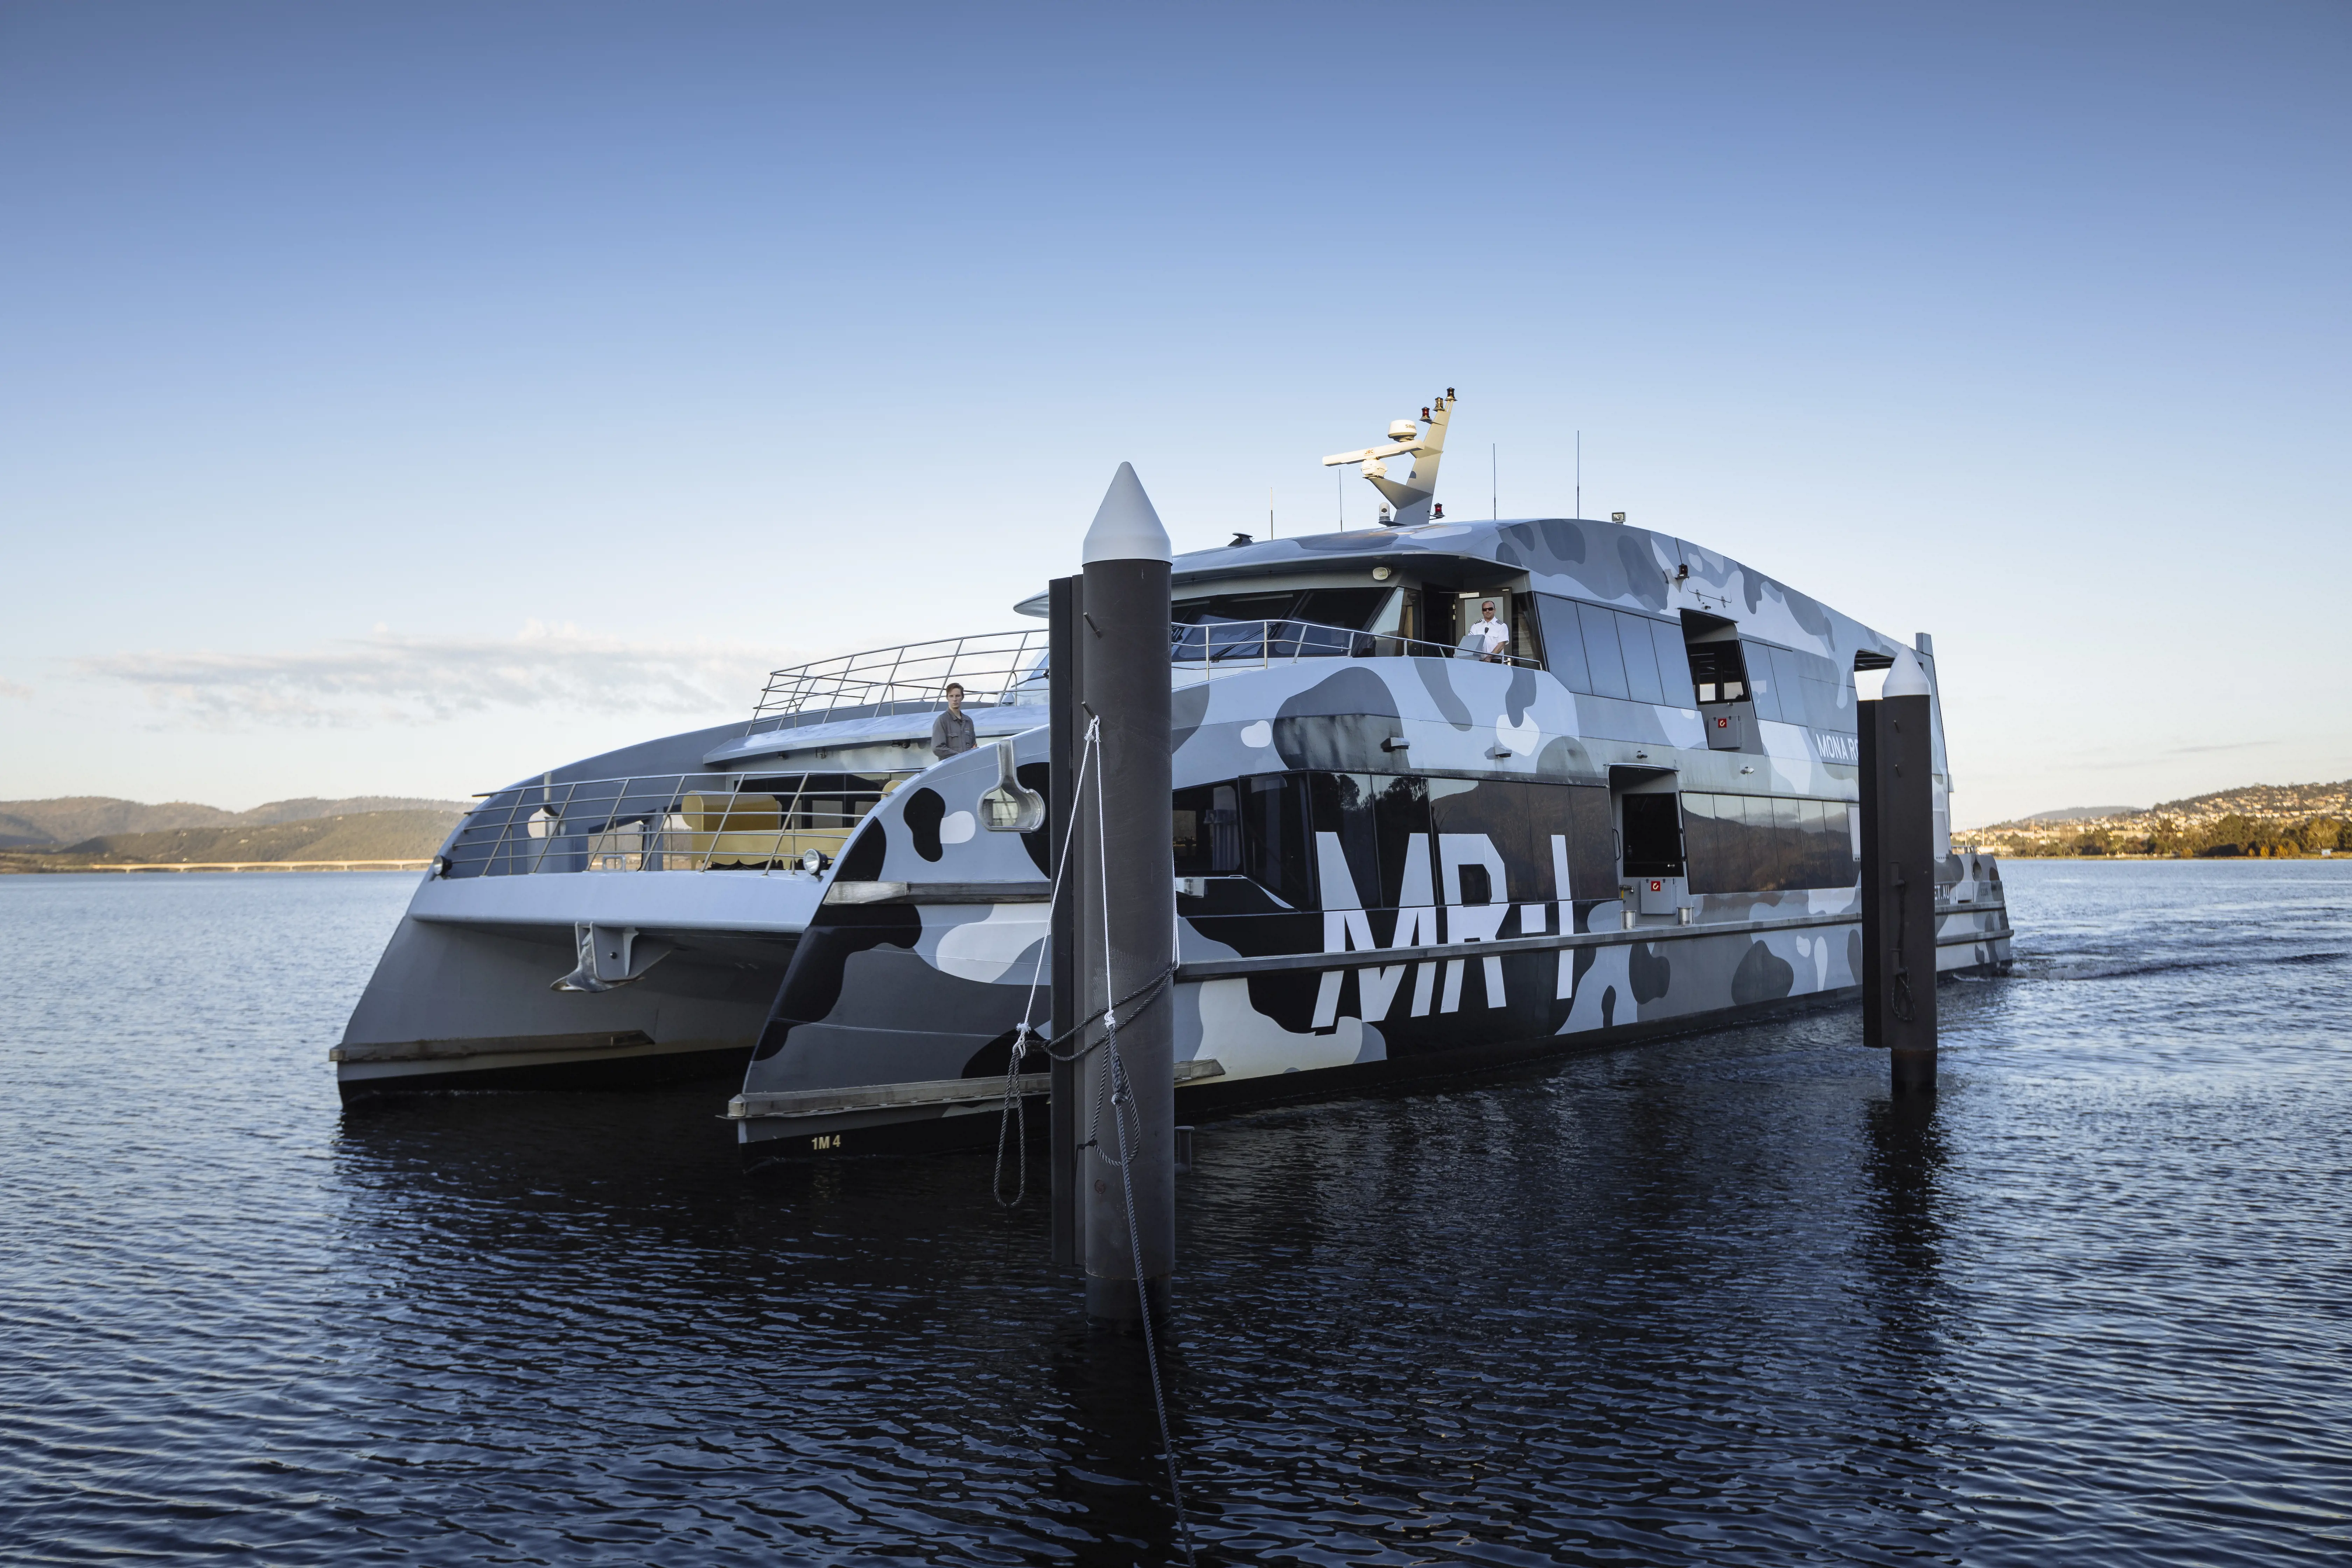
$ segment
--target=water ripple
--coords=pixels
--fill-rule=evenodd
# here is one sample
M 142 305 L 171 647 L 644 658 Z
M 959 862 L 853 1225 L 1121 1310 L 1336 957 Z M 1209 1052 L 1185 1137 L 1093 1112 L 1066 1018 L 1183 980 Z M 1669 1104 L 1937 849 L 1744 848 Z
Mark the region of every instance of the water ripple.
M 1262 1114 L 1204 1127 L 1179 1217 L 1184 1269 L 1170 1344 L 1171 1406 L 1207 1560 L 1309 1563 L 2323 1563 L 2352 1555 L 2347 1050 L 2346 867 L 2041 865 L 2011 873 L 2027 979 L 1945 989 L 1945 1091 L 1931 1113 L 1891 1103 L 1849 1012 L 1592 1057 L 1500 1083 Z M 1150 1400 L 1134 1340 L 1088 1331 L 1045 1256 L 1044 1215 L 995 1208 L 986 1157 L 848 1163 L 739 1177 L 706 1089 L 640 1097 L 458 1095 L 344 1121 L 320 1059 L 407 894 L 404 878 L 0 879 L 0 920 L 16 968 L 0 1003 L 0 1180 L 12 1198 L 0 1267 L 0 1526 L 12 1563 L 236 1555 L 276 1563 L 810 1561 L 1082 1564 L 1172 1560 Z

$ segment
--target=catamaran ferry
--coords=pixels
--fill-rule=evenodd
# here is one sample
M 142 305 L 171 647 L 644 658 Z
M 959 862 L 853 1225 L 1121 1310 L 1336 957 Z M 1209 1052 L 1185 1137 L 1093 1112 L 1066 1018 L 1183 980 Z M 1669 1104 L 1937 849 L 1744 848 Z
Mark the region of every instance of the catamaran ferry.
M 1617 519 L 1446 520 L 1433 498 L 1451 395 L 1372 447 L 1326 460 L 1358 465 L 1393 507 L 1379 527 L 1232 545 L 1176 557 L 1170 631 L 1178 1105 L 1181 1118 L 1737 1022 L 1859 994 L 1856 683 L 1906 658 L 1937 688 L 1931 639 L 1902 645 L 1738 561 Z M 1047 638 L 1043 629 L 972 636 L 824 660 L 775 672 L 748 721 L 664 738 L 552 769 L 486 795 L 442 847 L 332 1054 L 343 1097 L 467 1088 L 585 1087 L 740 1076 L 726 1113 L 754 1156 L 828 1156 L 995 1139 L 1018 1032 L 1047 1032 L 1048 827 Z M 1994 858 L 1952 851 L 1939 698 L 1933 740 L 1939 973 L 2003 972 L 2011 938 Z M 950 681 L 962 685 L 976 748 L 935 761 L 930 738 Z M 1043 1095 L 1043 1073 L 1013 1079 L 1011 1093 Z

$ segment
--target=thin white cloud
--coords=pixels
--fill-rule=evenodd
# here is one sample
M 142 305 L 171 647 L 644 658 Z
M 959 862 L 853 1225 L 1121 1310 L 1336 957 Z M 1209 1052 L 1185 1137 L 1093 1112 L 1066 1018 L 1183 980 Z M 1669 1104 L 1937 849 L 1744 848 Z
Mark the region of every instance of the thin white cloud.
M 152 704 L 210 726 L 256 722 L 315 726 L 433 721 L 503 708 L 576 708 L 719 718 L 749 710 L 777 659 L 772 650 L 709 642 L 678 645 L 636 642 L 533 621 L 509 640 L 408 638 L 384 631 L 310 651 L 282 654 L 138 652 L 77 659 L 78 673 L 142 688 Z
M 32 688 L 0 678 L 0 699 L 14 700 L 30 700 L 36 695 Z

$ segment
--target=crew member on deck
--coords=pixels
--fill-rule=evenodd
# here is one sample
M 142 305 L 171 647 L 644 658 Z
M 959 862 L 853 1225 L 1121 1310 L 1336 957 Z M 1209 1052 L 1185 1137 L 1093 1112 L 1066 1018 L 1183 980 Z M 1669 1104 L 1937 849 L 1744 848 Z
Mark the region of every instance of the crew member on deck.
M 976 731 L 972 721 L 961 710 L 964 689 L 961 683 L 950 682 L 946 689 L 947 709 L 935 719 L 931 733 L 932 748 L 935 757 L 943 760 L 950 756 L 975 749 Z
M 1471 627 L 1465 639 L 1479 658 L 1490 662 L 1501 662 L 1507 652 L 1511 639 L 1507 626 L 1496 620 L 1496 601 L 1484 601 L 1482 605 L 1482 619 Z

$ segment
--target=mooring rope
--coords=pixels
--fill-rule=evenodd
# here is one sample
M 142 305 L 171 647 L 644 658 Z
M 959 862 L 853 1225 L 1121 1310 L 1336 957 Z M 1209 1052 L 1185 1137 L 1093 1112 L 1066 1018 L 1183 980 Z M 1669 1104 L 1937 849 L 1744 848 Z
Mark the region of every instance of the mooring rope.
M 1050 885 L 1047 904 L 1047 934 L 1040 939 L 1023 1016 L 1010 1051 L 992 1194 L 1003 1208 L 1017 1207 L 1025 1197 L 1026 1169 L 1025 1100 L 1019 1089 L 1022 1064 L 1030 1047 L 1034 1004 L 1050 941 L 1053 915 L 1056 910 L 1075 835 L 1066 832 Z M 1009 1202 L 1001 1192 L 1007 1135 L 1017 1123 L 1019 1133 L 1013 1145 L 1018 1153 L 1016 1194 Z M 1082 751 L 1074 794 L 1083 794 L 1094 750 L 1095 725 L 1090 725 L 1087 745 Z M 1053 1040 L 1044 1047 L 1051 1061 Z M 1066 1029 L 1063 1038 L 1076 1032 Z
M 1016 1030 L 1009 1060 L 992 1193 L 1002 1207 L 1016 1207 L 1026 1197 L 1025 1100 L 1020 1089 L 1021 1066 L 1026 1055 L 1035 1050 L 1055 1063 L 1076 1063 L 1100 1049 L 1106 1053 L 1108 1070 L 1098 1075 L 1083 1148 L 1097 1147 L 1106 1088 L 1118 1142 L 1122 1198 L 1143 1325 L 1148 1370 L 1181 1547 L 1188 1565 L 1196 1562 L 1165 1400 L 1130 1178 L 1133 1154 L 1127 1121 L 1134 1104 L 1129 1076 L 1117 1045 L 1121 1011 L 1130 1021 L 1153 1004 L 1172 982 L 1176 967 L 1171 960 L 1143 985 L 1046 1038 L 1039 1037 L 1033 1022 L 1048 942 L 1040 942 L 1021 1024 Z M 1103 843 L 1104 823 L 1099 769 L 1100 720 L 1091 720 L 1084 739 L 1073 795 L 1083 800 L 1090 773 L 1094 774 L 1097 844 Z M 1063 892 L 1069 855 L 1078 835 L 1066 833 L 1051 880 L 1047 908 L 1049 925 Z M 1108 878 L 1104 876 L 1102 907 L 1105 991 L 1111 987 Z M 1002 1176 L 1009 1142 L 1019 1166 L 1015 1194 L 1009 1202 L 1002 1193 Z M 1082 1037 L 1099 1021 L 1103 1033 L 1098 1041 L 1064 1052 L 1058 1048 Z
M 1106 1009 L 1103 1020 L 1113 1123 L 1118 1138 L 1121 1192 L 1130 1244 L 1133 1274 L 1147 1355 L 1147 1366 L 1181 1545 L 1188 1566 L 1196 1563 L 1158 1362 L 1152 1303 L 1148 1287 L 1133 1199 L 1131 1174 L 1132 1154 L 1125 1114 L 1133 1102 L 1129 1076 L 1118 1047 L 1116 1007 Z M 1108 891 L 1108 876 L 1105 874 L 1102 900 L 1104 984 L 1106 992 L 1113 992 L 1111 929 Z M 1095 793 L 1098 851 L 1107 854 L 1108 841 L 1099 777 Z M 1091 720 L 1087 736 L 1089 748 L 1100 751 L 1100 720 Z
M 1907 1023 L 1916 1020 L 1916 1003 L 1908 978 L 1905 952 L 1905 933 L 1907 923 L 1906 906 L 1908 887 L 1897 866 L 1894 883 L 1897 900 L 1894 960 L 1894 992 L 1890 1001 L 1891 1011 L 1898 1021 Z

